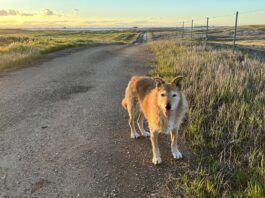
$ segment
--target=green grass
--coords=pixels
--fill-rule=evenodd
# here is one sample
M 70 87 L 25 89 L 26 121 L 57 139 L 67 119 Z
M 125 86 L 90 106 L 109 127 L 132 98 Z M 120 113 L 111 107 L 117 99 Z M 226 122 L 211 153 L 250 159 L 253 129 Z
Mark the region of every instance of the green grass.
M 31 62 L 49 53 L 64 49 L 85 46 L 93 44 L 115 44 L 113 43 L 127 44 L 131 43 L 136 40 L 137 36 L 138 36 L 137 32 L 131 31 L 122 32 L 120 31 L 38 31 L 16 30 L 0 29 L 0 71 L 3 70 L 13 68 L 19 65 Z
M 219 49 L 209 48 L 205 50 L 203 46 L 196 44 L 191 45 L 172 40 L 170 41 L 156 41 L 149 44 L 155 58 L 151 75 L 164 77 L 169 80 L 178 75 L 184 75 L 185 77 L 183 89 L 187 96 L 189 104 L 189 109 L 187 115 L 186 127 L 183 127 L 183 134 L 186 138 L 187 144 L 190 149 L 190 158 L 186 169 L 176 173 L 176 177 L 173 181 L 173 194 L 188 197 L 265 197 L 265 120 L 265 63 L 247 57 L 242 61 L 243 54 L 237 53 L 233 54 L 229 49 Z

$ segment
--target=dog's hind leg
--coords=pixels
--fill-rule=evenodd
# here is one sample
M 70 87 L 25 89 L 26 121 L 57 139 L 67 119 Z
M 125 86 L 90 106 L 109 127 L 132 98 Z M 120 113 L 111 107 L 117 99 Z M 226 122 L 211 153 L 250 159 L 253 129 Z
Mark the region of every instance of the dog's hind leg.
M 133 113 L 129 116 L 129 126 L 130 124 L 131 132 L 130 137 L 136 139 L 140 136 L 136 131 L 135 127 L 135 123 Z
M 148 137 L 150 137 L 150 133 L 145 130 L 143 124 L 144 126 L 144 117 L 142 112 L 139 112 L 139 116 L 138 117 L 137 122 L 139 129 L 143 136 Z
M 134 105 L 133 101 L 130 101 L 130 104 L 127 104 L 127 108 L 129 116 L 129 125 L 131 130 L 130 137 L 136 139 L 140 136 L 136 131 L 135 126 L 135 117 L 137 112 L 136 111 L 136 105 Z

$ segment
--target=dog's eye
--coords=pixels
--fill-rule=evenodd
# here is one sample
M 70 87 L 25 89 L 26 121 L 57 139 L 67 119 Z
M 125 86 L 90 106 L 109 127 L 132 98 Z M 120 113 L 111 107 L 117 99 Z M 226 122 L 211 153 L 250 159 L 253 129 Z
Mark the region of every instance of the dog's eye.
M 165 97 L 165 94 L 163 93 L 160 95 L 163 97 Z
M 172 97 L 176 97 L 178 95 L 174 94 L 173 93 Z

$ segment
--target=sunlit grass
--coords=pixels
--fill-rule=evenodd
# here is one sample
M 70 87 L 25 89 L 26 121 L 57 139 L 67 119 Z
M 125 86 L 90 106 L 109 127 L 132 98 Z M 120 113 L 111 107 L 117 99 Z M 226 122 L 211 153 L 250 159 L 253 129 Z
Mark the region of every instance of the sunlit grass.
M 224 196 L 265 197 L 265 123 L 264 119 L 265 115 L 265 64 L 259 60 L 251 59 L 239 53 L 233 54 L 231 50 L 209 48 L 205 50 L 203 46 L 186 44 L 173 40 L 169 41 L 159 41 L 151 43 L 150 47 L 155 56 L 155 61 L 151 75 L 157 76 L 161 76 L 170 80 L 177 75 L 185 75 L 185 79 L 183 88 L 189 102 L 188 121 L 183 133 L 187 139 L 187 143 L 190 148 L 191 159 L 189 163 L 190 168 L 186 170 L 184 174 L 178 174 L 174 191 L 176 195 L 181 194 L 187 197 L 217 197 Z
M 136 40 L 137 36 L 137 32 L 127 31 L 128 32 L 114 31 L 35 31 L 13 30 L 0 30 L 0 70 L 11 68 L 18 65 L 22 63 L 27 63 L 44 55 L 52 52 L 68 48 L 78 47 L 85 46 L 93 44 L 110 44 L 115 43 L 126 44 L 131 43 Z

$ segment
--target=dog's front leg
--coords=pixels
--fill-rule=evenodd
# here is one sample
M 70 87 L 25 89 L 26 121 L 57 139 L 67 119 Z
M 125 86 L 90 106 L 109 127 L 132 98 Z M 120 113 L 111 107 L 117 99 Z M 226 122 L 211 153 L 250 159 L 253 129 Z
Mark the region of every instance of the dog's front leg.
M 172 154 L 175 159 L 179 159 L 182 158 L 182 154 L 181 153 L 178 149 L 177 140 L 178 133 L 178 129 L 173 129 L 171 132 L 171 150 Z
M 160 152 L 158 146 L 158 132 L 151 132 L 151 140 L 152 146 L 153 158 L 152 160 L 153 164 L 158 165 L 156 164 L 161 164 L 162 161 L 160 156 Z

